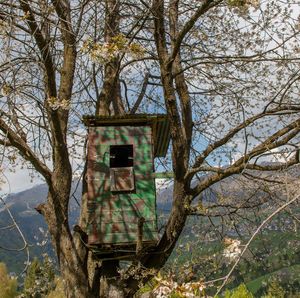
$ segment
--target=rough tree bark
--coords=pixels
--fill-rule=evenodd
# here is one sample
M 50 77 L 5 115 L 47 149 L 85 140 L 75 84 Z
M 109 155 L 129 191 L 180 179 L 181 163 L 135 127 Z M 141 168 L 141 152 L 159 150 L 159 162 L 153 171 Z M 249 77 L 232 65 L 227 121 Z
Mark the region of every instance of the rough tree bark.
M 91 290 L 94 295 L 102 297 L 124 297 L 124 289 L 119 282 L 119 275 L 118 271 L 119 267 L 119 262 L 114 260 L 112 261 L 102 261 L 99 270 L 97 262 L 93 262 L 93 258 L 90 251 L 89 253 L 84 247 L 83 249 L 81 241 L 77 241 L 78 248 L 82 256 L 86 261 L 86 265 L 88 268 L 89 275 L 94 277 L 94 279 L 99 279 L 99 282 L 93 282 Z M 120 92 L 120 82 L 119 78 L 120 64 L 120 57 L 116 57 L 104 65 L 104 77 L 102 89 L 97 99 L 96 106 L 96 110 L 95 115 L 104 116 L 115 114 L 116 115 L 124 114 L 125 111 Z M 120 34 L 119 26 L 120 20 L 119 12 L 120 6 L 120 1 L 116 0 L 105 0 L 105 14 L 104 37 L 104 42 L 111 43 L 113 38 L 119 34 Z M 86 182 L 84 182 L 82 197 L 82 206 L 80 222 L 80 226 L 84 227 L 86 224 L 86 212 L 87 190 Z M 83 178 L 86 174 L 86 167 L 84 168 Z

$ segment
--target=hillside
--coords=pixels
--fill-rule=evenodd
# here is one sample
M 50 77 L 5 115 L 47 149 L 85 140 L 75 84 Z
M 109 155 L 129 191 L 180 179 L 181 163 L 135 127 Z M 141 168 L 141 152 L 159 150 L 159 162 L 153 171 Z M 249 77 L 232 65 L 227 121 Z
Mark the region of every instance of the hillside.
M 54 258 L 52 248 L 44 219 L 34 208 L 39 204 L 45 201 L 47 194 L 47 187 L 45 184 L 41 184 L 21 192 L 9 195 L 6 199 L 6 203 L 28 242 L 31 258 L 35 256 L 40 256 L 44 253 L 48 253 Z M 20 273 L 24 267 L 24 262 L 26 259 L 25 251 L 9 251 L 0 248 L 0 262 L 5 262 L 10 272 Z M 0 230 L 0 247 L 11 249 L 17 249 L 23 246 L 22 240 L 16 229 L 12 228 L 13 229 Z M 80 210 L 76 201 L 73 196 L 70 202 L 70 221 L 71 225 L 74 225 L 79 215 Z M 6 210 L 1 205 L 0 212 L 0 227 L 4 227 L 12 223 Z M 75 183 L 73 189 L 75 198 L 80 198 L 80 187 L 75 191 Z

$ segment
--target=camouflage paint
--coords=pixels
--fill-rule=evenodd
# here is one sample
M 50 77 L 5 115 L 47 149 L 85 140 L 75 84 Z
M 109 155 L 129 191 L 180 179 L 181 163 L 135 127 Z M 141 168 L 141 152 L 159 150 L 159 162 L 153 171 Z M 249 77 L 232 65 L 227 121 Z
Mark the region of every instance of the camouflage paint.
M 89 244 L 132 244 L 137 242 L 137 236 L 138 222 L 139 218 L 144 217 L 145 221 L 143 228 L 143 241 L 148 242 L 157 242 L 156 198 L 155 191 L 155 182 L 153 176 L 153 142 L 151 126 L 97 126 L 89 128 L 88 161 L 87 181 L 88 179 L 88 222 L 87 231 Z M 128 193 L 120 193 L 111 192 L 110 179 L 110 145 L 133 145 L 133 168 L 135 179 L 135 191 Z
M 148 125 L 152 127 L 153 147 L 154 158 L 157 157 L 164 157 L 167 152 L 170 140 L 170 124 L 167 115 L 163 114 L 127 114 L 123 115 L 103 116 L 84 115 L 82 120 L 86 126 L 111 126 L 115 125 L 120 126 L 139 126 Z

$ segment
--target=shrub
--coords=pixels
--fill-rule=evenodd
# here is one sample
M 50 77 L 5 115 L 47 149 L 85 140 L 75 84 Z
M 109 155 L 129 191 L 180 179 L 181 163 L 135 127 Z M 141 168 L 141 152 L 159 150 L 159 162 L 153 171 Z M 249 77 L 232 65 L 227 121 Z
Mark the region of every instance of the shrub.
M 254 298 L 254 297 L 250 291 L 249 291 L 245 285 L 246 284 L 242 284 L 237 287 L 237 288 L 230 291 L 228 290 L 226 290 L 225 294 L 225 298 Z
M 4 263 L 0 263 L 0 290 L 1 298 L 12 298 L 17 296 L 17 280 L 14 278 L 12 278 L 8 275 L 6 267 Z

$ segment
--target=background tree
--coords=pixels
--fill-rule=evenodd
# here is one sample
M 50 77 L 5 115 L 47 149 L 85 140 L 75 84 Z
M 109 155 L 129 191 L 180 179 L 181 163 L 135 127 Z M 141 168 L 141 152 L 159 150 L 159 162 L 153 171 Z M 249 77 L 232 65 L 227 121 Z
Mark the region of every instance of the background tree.
M 48 256 L 44 255 L 44 259 L 42 263 L 35 257 L 28 268 L 24 282 L 24 297 L 38 298 L 46 296 L 49 293 L 55 288 L 55 274 L 54 270 L 53 265 Z
M 0 1 L 0 31 L 2 37 L 0 59 L 1 81 L 0 115 L 1 147 L 6 161 L 16 165 L 21 157 L 26 167 L 42 176 L 49 187 L 47 201 L 36 208 L 44 217 L 48 225 L 68 297 L 88 297 L 99 296 L 99 279 L 102 274 L 100 295 L 107 297 L 117 293 L 118 297 L 130 296 L 147 280 L 164 265 L 173 250 L 188 217 L 202 212 L 201 202 L 192 203 L 213 185 L 235 174 L 254 175 L 248 170 L 275 171 L 297 164 L 299 160 L 298 146 L 300 125 L 298 96 L 299 90 L 299 69 L 297 53 L 299 48 L 299 17 L 295 9 L 299 2 L 280 1 L 170 0 L 154 0 L 148 3 L 142 0 L 70 1 L 33 1 L 21 0 L 16 2 Z M 82 114 L 110 115 L 136 112 L 167 112 L 170 121 L 172 142 L 169 160 L 162 161 L 160 167 L 165 166 L 174 171 L 173 200 L 171 213 L 155 250 L 150 252 L 145 251 L 138 267 L 134 264 L 117 280 L 118 262 L 103 262 L 101 273 L 93 263 L 86 248 L 79 239 L 79 233 L 72 234 L 68 222 L 68 210 L 73 173 L 84 172 L 83 162 L 85 133 L 80 122 Z M 82 214 L 79 225 L 84 229 L 86 212 L 86 186 L 83 178 Z M 281 161 L 276 163 L 265 163 L 271 159 Z
M 227 290 L 225 293 L 225 297 L 228 298 L 240 297 L 247 298 L 252 298 L 253 296 L 247 289 L 245 285 L 243 284 L 242 284 L 235 290 L 234 290 L 231 292 Z
M 12 278 L 8 275 L 7 270 L 5 264 L 1 263 L 0 264 L 0 292 L 3 298 L 12 298 L 17 296 L 17 280 L 16 278 Z

